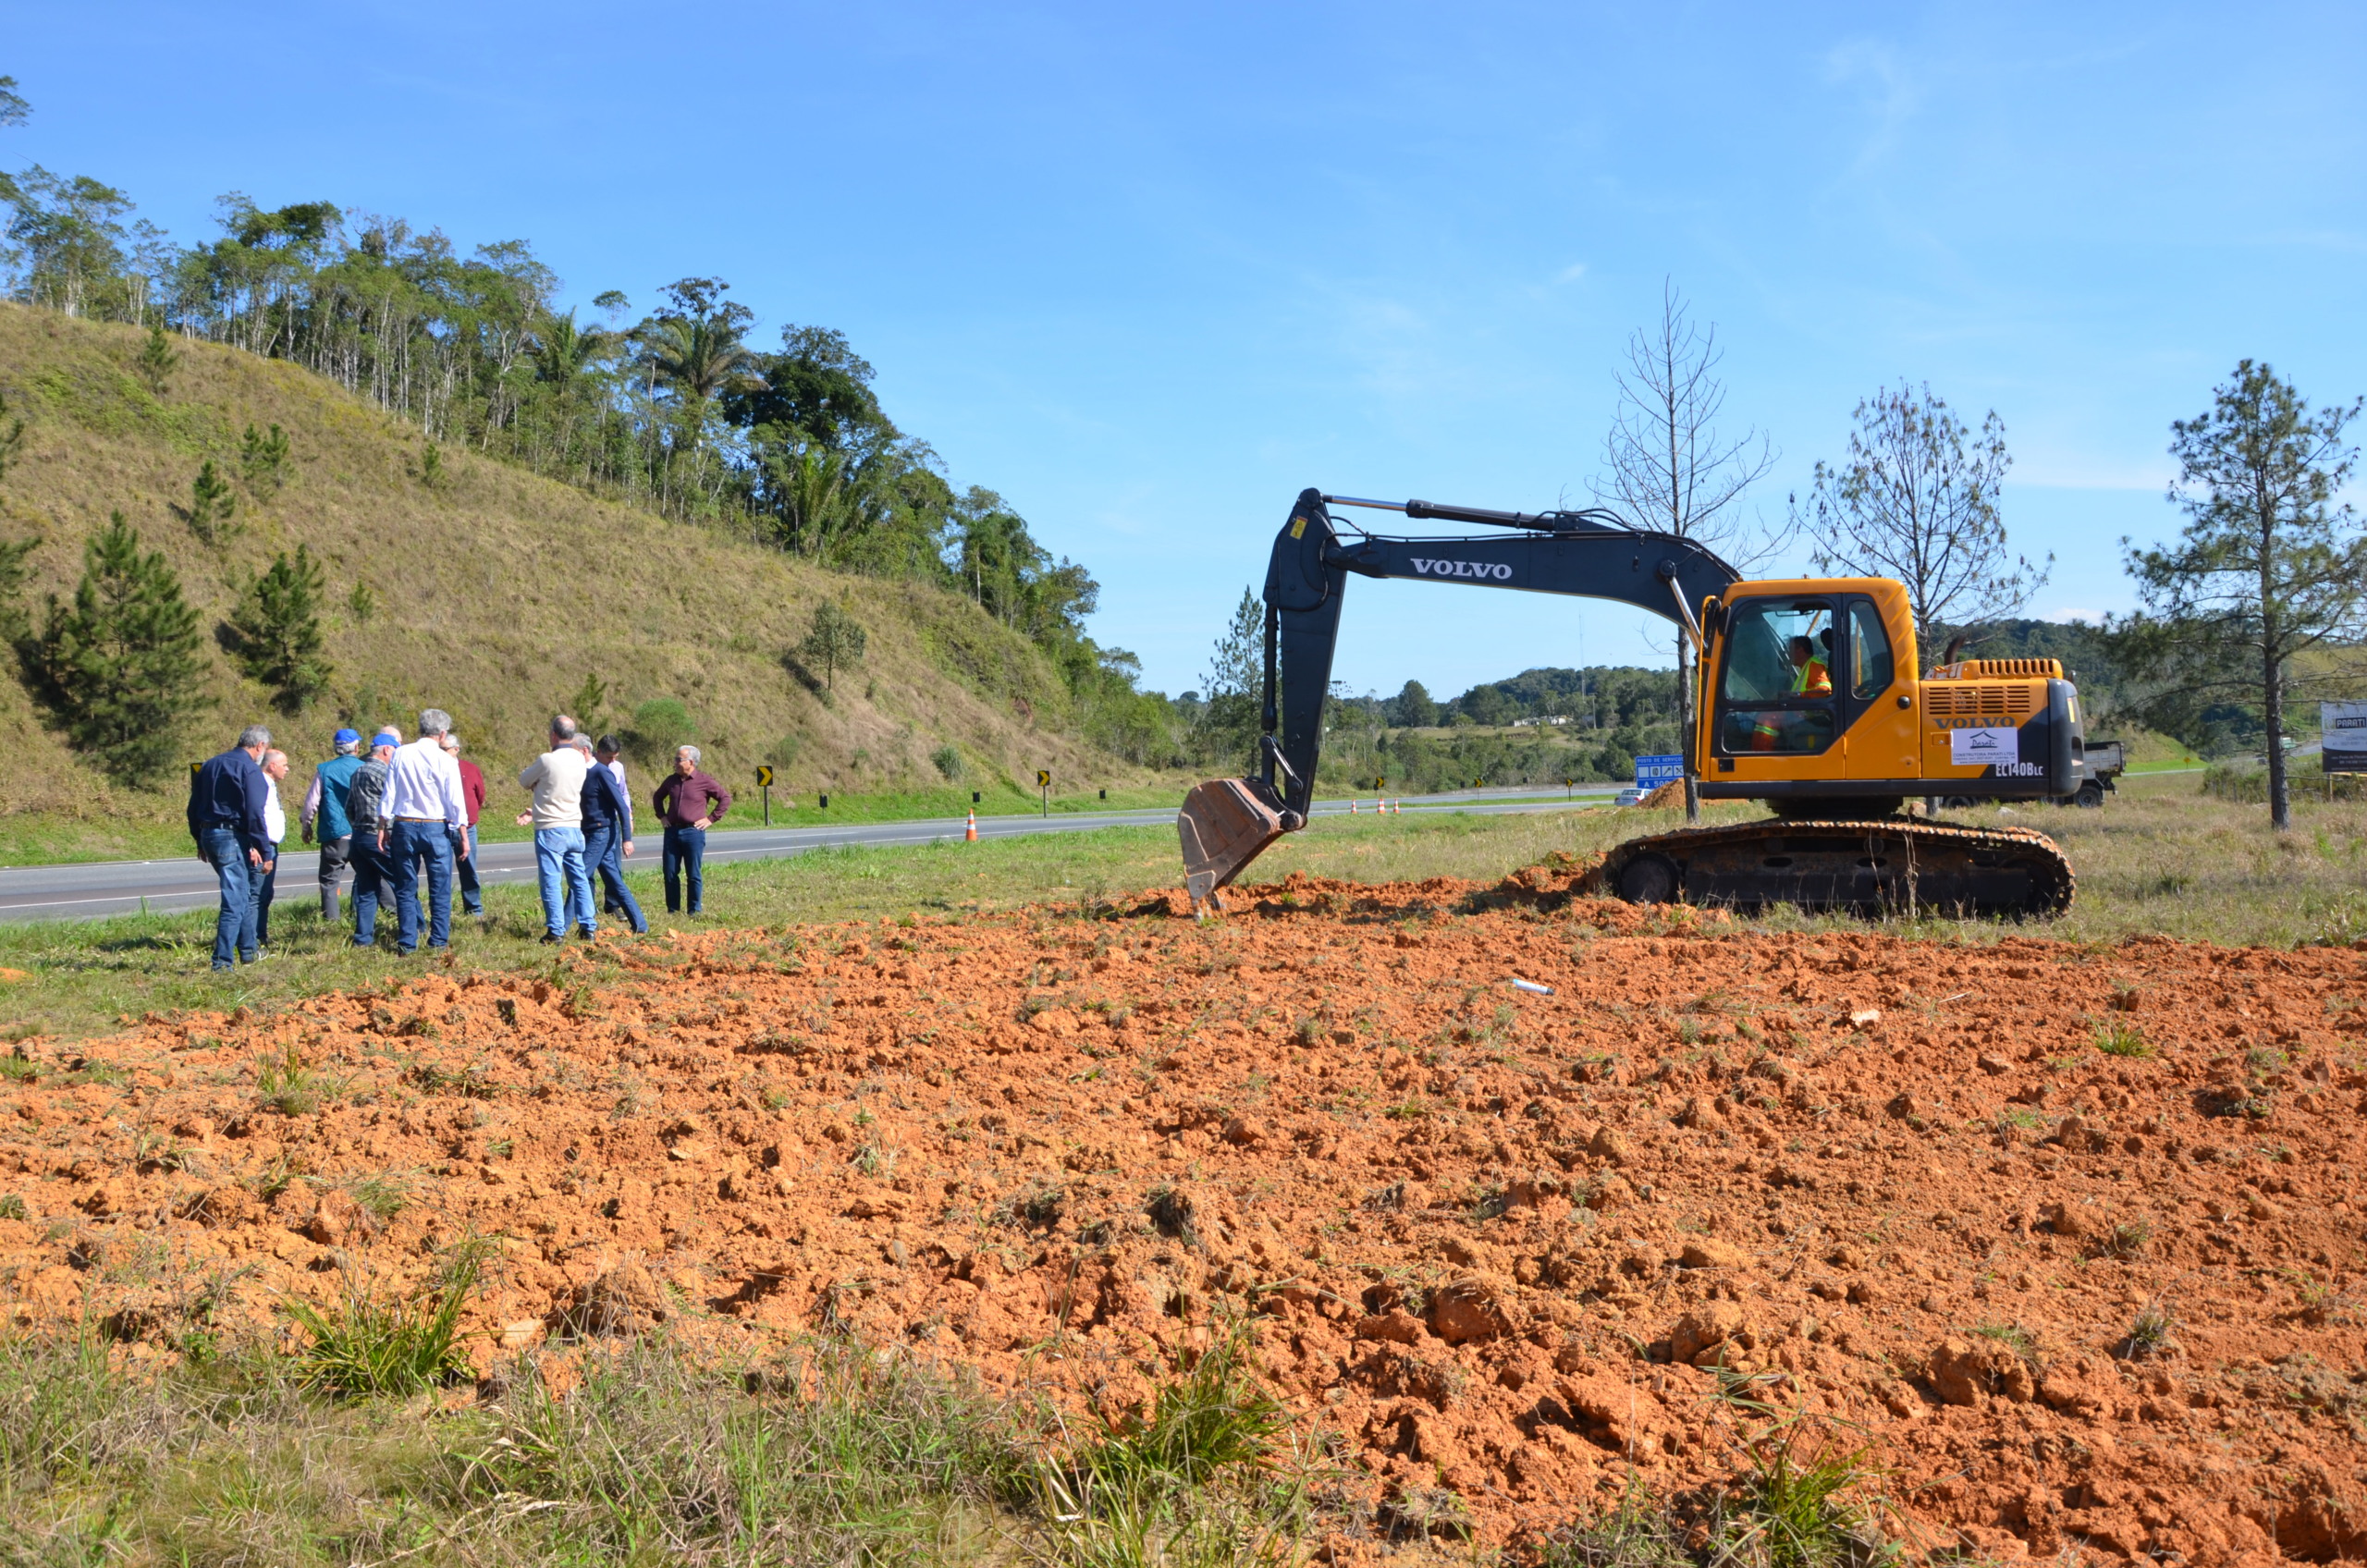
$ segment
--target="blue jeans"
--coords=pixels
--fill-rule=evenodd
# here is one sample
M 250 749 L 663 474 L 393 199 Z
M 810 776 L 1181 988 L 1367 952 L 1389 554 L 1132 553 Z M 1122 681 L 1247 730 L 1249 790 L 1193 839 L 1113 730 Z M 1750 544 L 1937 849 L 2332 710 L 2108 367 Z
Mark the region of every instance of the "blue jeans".
M 448 947 L 453 872 L 453 850 L 443 822 L 399 820 L 392 825 L 389 839 L 392 880 L 399 922 L 398 951 L 408 955 L 416 949 L 421 933 L 422 910 L 417 883 L 420 864 L 424 860 L 428 884 L 427 940 L 432 950 Z
M 549 936 L 563 937 L 570 917 L 586 935 L 596 931 L 586 858 L 584 836 L 579 827 L 536 828 L 534 841 L 540 894 Z
M 634 933 L 644 933 L 647 928 L 646 921 L 622 876 L 622 835 L 619 827 L 614 824 L 590 829 L 585 836 L 585 859 L 602 883 L 604 908 L 623 913 Z
M 253 938 L 258 949 L 268 946 L 270 910 L 276 897 L 276 874 L 278 845 L 263 846 L 266 859 L 263 865 L 251 869 Z
M 460 834 L 448 831 L 448 839 L 451 845 L 455 858 L 458 887 L 464 909 L 470 915 L 482 915 L 484 912 L 480 881 L 476 873 L 477 827 L 472 824 L 465 830 L 468 853 L 465 857 L 460 855 Z
M 688 913 L 701 913 L 703 889 L 702 865 L 706 838 L 705 829 L 668 824 L 664 830 L 662 866 L 668 913 L 679 913 L 682 907 L 679 877 L 688 881 Z
M 347 845 L 350 863 L 353 870 L 352 904 L 355 919 L 354 946 L 364 948 L 374 947 L 377 913 L 391 896 L 392 871 L 388 854 L 380 850 L 374 829 L 356 830 L 349 839 L 338 841 Z
M 199 846 L 218 875 L 220 901 L 212 966 L 216 970 L 230 969 L 236 959 L 253 960 L 257 944 L 254 924 L 253 870 L 247 858 L 248 847 L 239 829 L 215 827 L 202 830 Z

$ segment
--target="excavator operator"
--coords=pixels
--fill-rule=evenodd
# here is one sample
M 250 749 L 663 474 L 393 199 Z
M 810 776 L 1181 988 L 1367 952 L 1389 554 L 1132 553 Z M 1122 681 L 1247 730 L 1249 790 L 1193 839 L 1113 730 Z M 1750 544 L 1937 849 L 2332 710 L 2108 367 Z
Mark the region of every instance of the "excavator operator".
M 1829 656 L 1821 656 L 1816 644 L 1808 635 L 1796 635 L 1789 640 L 1789 658 L 1795 669 L 1793 694 L 1815 697 L 1830 697 L 1833 691 L 1829 667 Z M 1832 632 L 1827 629 L 1818 634 L 1824 645 L 1824 655 L 1829 655 Z
M 1831 628 L 1819 632 L 1814 640 L 1805 633 L 1791 636 L 1787 644 L 1787 659 L 1792 668 L 1791 695 L 1830 699 L 1834 692 L 1830 672 Z M 1782 710 L 1759 713 L 1752 727 L 1751 749 L 1762 752 L 1812 752 L 1818 749 L 1819 733 L 1809 724 L 1809 714 Z

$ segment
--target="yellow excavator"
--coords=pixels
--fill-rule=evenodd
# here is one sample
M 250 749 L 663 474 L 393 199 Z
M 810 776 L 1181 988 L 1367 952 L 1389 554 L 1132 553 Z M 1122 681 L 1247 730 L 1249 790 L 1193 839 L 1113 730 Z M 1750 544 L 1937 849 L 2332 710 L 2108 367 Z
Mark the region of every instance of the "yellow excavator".
M 1778 903 L 1863 913 L 1921 911 L 2053 916 L 2071 903 L 2073 870 L 2052 839 L 2031 828 L 1958 826 L 1901 815 L 1908 798 L 2030 802 L 2075 798 L 2089 777 L 2078 692 L 2054 659 L 1962 660 L 1920 675 L 1913 610 L 1903 584 L 1880 577 L 1747 581 L 1714 554 L 1688 538 L 1635 529 L 1602 508 L 1531 514 L 1333 496 L 1304 491 L 1274 541 L 1268 578 L 1258 773 L 1203 783 L 1188 794 L 1177 824 L 1194 908 L 1221 907 L 1221 891 L 1270 844 L 1308 821 L 1343 592 L 1350 575 L 1451 582 L 1619 601 L 1671 619 L 1699 651 L 1694 726 L 1684 738 L 1685 768 L 1705 800 L 1764 800 L 1772 818 L 1650 835 L 1616 846 L 1597 873 L 1601 888 L 1635 903 L 1695 902 L 1753 908 Z M 1332 508 L 1361 508 L 1506 530 L 1499 536 L 1389 537 L 1343 524 Z

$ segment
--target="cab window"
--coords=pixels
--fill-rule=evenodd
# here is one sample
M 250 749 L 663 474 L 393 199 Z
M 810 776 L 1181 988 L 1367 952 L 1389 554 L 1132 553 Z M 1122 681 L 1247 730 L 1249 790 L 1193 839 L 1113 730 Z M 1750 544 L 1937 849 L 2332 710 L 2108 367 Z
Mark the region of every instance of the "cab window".
M 1719 751 L 1735 755 L 1753 753 L 1815 753 L 1827 748 L 1836 734 L 1834 610 L 1828 600 L 1760 599 L 1740 602 L 1729 613 L 1723 648 L 1717 741 Z
M 1876 607 L 1870 601 L 1857 600 L 1849 606 L 1847 642 L 1851 695 L 1854 701 L 1866 703 L 1881 696 L 1894 683 L 1895 665 L 1892 645 Z

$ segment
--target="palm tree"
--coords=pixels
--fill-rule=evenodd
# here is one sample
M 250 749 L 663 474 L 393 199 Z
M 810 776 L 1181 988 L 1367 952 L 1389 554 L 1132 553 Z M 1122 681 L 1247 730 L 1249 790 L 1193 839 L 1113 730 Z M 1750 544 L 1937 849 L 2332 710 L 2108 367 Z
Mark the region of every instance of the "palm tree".
M 597 361 L 615 351 L 619 335 L 602 328 L 577 325 L 573 309 L 562 315 L 546 315 L 533 330 L 529 346 L 539 380 L 564 388 L 573 386 Z
M 647 318 L 634 332 L 654 380 L 666 384 L 690 406 L 701 407 L 723 392 L 761 384 L 749 368 L 757 357 L 740 339 L 754 316 L 745 306 L 721 298 L 729 286 L 717 278 L 684 278 L 666 289 L 676 308 Z

